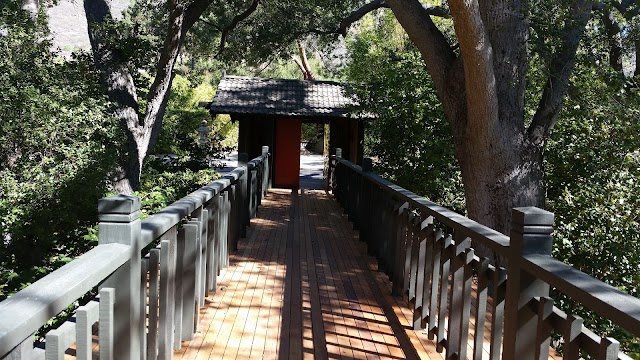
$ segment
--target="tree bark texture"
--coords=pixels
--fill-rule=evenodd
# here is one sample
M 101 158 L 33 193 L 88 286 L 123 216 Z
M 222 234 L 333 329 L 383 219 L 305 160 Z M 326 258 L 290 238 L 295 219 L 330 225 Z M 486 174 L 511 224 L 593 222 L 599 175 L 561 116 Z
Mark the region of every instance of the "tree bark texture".
M 548 81 L 554 86 L 545 87 L 546 100 L 540 107 L 532 125 L 525 130 L 524 102 L 525 84 L 528 62 L 527 43 L 529 39 L 529 18 L 524 0 L 448 0 L 460 51 L 459 57 L 440 31 L 424 13 L 419 0 L 387 0 L 397 19 L 420 51 L 453 131 L 457 157 L 461 169 L 469 218 L 507 234 L 510 228 L 511 208 L 521 206 L 544 206 L 543 169 L 542 165 L 544 143 L 560 110 L 562 98 L 568 85 L 568 77 L 573 67 L 577 46 L 590 12 L 583 10 L 589 2 L 576 0 L 573 7 L 579 10 L 563 31 L 563 45 L 552 61 L 554 65 Z
M 169 15 L 168 30 L 156 68 L 156 74 L 147 96 L 147 104 L 144 115 L 138 112 L 139 105 L 134 82 L 125 61 L 117 50 L 107 46 L 108 35 L 104 26 L 108 21 L 113 21 L 107 0 L 85 0 L 84 5 L 88 23 L 89 36 L 96 66 L 100 72 L 109 99 L 115 104 L 114 114 L 119 120 L 127 135 L 127 153 L 116 171 L 117 178 L 116 187 L 117 192 L 130 193 L 139 188 L 141 171 L 146 157 L 155 145 L 161 128 L 174 74 L 173 70 L 186 34 L 212 1 L 208 0 L 195 1 L 186 6 L 187 2 L 179 0 L 168 0 Z

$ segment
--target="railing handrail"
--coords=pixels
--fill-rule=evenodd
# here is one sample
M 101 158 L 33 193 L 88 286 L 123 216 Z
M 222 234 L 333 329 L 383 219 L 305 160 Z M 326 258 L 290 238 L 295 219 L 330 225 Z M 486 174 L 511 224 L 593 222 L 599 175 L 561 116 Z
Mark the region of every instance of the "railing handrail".
M 119 244 L 101 244 L 8 298 L 0 303 L 0 357 L 7 353 L 40 328 L 47 321 L 62 311 L 77 299 L 81 297 L 125 263 L 129 258 L 130 246 Z
M 506 255 L 505 249 L 509 247 L 509 237 L 493 229 L 487 227 L 454 211 L 430 201 L 425 198 L 414 193 L 395 184 L 372 172 L 367 172 L 363 171 L 361 166 L 352 163 L 344 159 L 336 159 L 340 163 L 365 177 L 368 180 L 381 188 L 387 192 L 397 196 L 398 199 L 405 201 L 425 212 L 425 215 L 432 216 L 438 221 L 447 226 L 457 230 L 465 230 L 467 236 L 479 239 L 482 244 L 502 255 Z
M 634 335 L 640 337 L 640 299 L 621 291 L 616 288 L 573 267 L 555 258 L 544 255 L 526 255 L 522 265 L 527 272 L 542 280 L 560 292 L 579 302 L 599 315 L 612 321 Z
M 236 168 L 231 172 L 191 193 L 143 220 L 142 223 L 142 247 L 145 247 L 181 221 L 186 216 L 221 192 L 231 185 L 237 182 L 240 177 L 244 174 L 244 168 Z

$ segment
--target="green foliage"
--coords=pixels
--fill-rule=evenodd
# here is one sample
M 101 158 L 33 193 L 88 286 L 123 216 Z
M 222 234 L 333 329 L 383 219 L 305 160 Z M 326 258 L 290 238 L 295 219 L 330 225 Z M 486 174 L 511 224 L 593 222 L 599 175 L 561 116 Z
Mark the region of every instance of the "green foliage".
M 91 67 L 89 59 L 81 54 L 67 61 L 51 51 L 46 28 L 34 24 L 26 14 L 19 10 L 19 1 L 7 3 L 9 11 L 4 11 L 0 16 L 0 27 L 6 30 L 6 36 L 0 37 L 0 85 L 2 89 L 0 109 L 0 298 L 24 286 L 93 246 L 93 242 L 83 240 L 84 228 L 94 223 L 97 217 L 96 202 L 107 189 L 107 177 L 117 156 L 122 136 L 117 122 L 105 115 L 108 106 L 96 84 L 97 75 Z
M 376 19 L 370 18 L 363 23 L 356 38 L 348 42 L 349 62 L 345 70 L 345 77 L 352 82 L 365 85 L 355 86 L 355 93 L 364 115 L 374 114 L 376 119 L 366 125 L 365 155 L 374 158 L 375 171 L 394 182 L 434 201 L 464 213 L 464 203 L 460 174 L 455 155 L 452 136 L 440 103 L 435 94 L 431 80 L 424 69 L 420 55 L 391 15 L 387 14 Z
M 640 297 L 640 219 L 638 215 L 640 207 L 640 125 L 637 120 L 640 115 L 640 108 L 637 104 L 638 98 L 627 93 L 623 84 L 616 85 L 609 81 L 608 72 L 594 66 L 591 57 L 594 53 L 583 53 L 580 57 L 581 62 L 574 73 L 571 88 L 559 121 L 546 147 L 545 160 L 548 208 L 556 214 L 556 233 L 554 243 L 554 256 L 589 274 L 608 283 L 633 296 Z M 635 339 L 609 322 L 582 308 L 569 299 L 559 297 L 563 306 L 585 318 L 585 323 L 599 332 L 620 340 L 626 350 L 640 355 L 640 339 Z
M 209 169 L 205 169 L 194 171 L 189 169 L 173 170 L 160 169 L 149 166 L 145 171 L 141 180 L 141 189 L 135 195 L 140 197 L 142 206 L 141 212 L 143 218 L 148 216 L 156 212 L 205 185 L 219 178 L 219 174 L 215 170 Z
M 229 117 L 218 116 L 213 120 L 206 109 L 198 107 L 198 102 L 212 100 L 214 93 L 214 87 L 207 82 L 195 85 L 183 76 L 176 75 L 173 82 L 172 91 L 164 118 L 160 135 L 154 151 L 157 154 L 175 154 L 182 158 L 203 159 L 207 156 L 218 156 L 223 153 L 229 152 L 238 142 L 232 138 L 237 131 L 237 125 L 231 123 Z M 207 135 L 207 143 L 201 145 L 199 141 L 200 137 L 198 130 L 203 123 L 207 125 L 210 131 Z

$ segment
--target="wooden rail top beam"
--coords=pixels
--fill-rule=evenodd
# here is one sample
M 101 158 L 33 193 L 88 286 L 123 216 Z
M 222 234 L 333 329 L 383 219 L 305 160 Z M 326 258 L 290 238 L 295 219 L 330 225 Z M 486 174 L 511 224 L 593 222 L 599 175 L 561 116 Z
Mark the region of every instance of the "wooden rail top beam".
M 125 263 L 130 257 L 130 246 L 112 243 L 100 245 L 27 287 L 0 303 L 0 354 L 6 354 L 41 327 L 46 322 L 93 288 L 97 282 L 107 277 Z
M 414 207 L 424 211 L 426 216 L 432 216 L 441 223 L 454 229 L 459 232 L 464 232 L 464 235 L 470 237 L 502 255 L 506 256 L 506 250 L 509 246 L 509 237 L 497 231 L 487 227 L 477 222 L 459 214 L 447 208 L 430 201 L 381 177 L 373 172 L 363 171 L 361 167 L 350 162 L 344 159 L 336 159 L 343 165 L 360 174 L 366 179 L 387 192 L 397 197 L 399 200 L 407 202 Z

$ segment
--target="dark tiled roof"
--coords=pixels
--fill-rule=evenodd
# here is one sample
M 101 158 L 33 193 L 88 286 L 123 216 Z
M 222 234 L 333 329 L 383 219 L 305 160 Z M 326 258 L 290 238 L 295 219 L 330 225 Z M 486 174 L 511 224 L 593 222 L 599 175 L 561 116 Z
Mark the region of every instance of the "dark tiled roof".
M 347 117 L 347 108 L 354 103 L 346 94 L 346 86 L 339 83 L 327 81 L 315 81 L 276 79 L 268 79 L 226 76 L 220 82 L 209 111 L 214 114 L 258 114 L 315 117 Z

